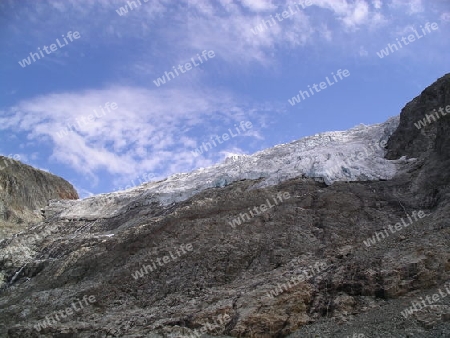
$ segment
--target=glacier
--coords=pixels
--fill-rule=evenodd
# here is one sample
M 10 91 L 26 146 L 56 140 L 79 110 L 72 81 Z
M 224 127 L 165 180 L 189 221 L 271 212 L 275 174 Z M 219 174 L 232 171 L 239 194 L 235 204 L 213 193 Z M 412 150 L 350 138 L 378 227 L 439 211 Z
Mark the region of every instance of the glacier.
M 345 131 L 325 132 L 263 150 L 251 155 L 237 155 L 226 158 L 223 163 L 185 173 L 175 174 L 159 181 L 145 183 L 127 190 L 97 195 L 80 200 L 51 201 L 47 209 L 58 212 L 61 219 L 83 219 L 90 220 L 114 217 L 133 207 L 158 203 L 164 206 L 185 200 L 209 188 L 219 188 L 241 180 L 261 180 L 252 188 L 261 188 L 275 185 L 283 181 L 298 177 L 308 177 L 329 185 L 337 181 L 361 181 L 390 179 L 397 173 L 399 166 L 407 161 L 404 157 L 397 160 L 386 160 L 384 146 L 399 124 L 399 115 L 389 119 L 384 123 L 367 126 L 362 124 Z

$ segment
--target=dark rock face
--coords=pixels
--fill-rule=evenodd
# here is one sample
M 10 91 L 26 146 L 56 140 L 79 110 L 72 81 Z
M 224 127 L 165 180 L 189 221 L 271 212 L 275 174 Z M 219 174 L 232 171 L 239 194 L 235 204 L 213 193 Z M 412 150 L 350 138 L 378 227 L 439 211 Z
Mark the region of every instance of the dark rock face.
M 446 106 L 450 105 L 450 74 L 447 74 L 428 87 L 417 97 L 406 105 L 402 110 L 400 116 L 400 123 L 397 129 L 390 138 L 387 147 L 388 150 L 386 158 L 391 159 L 396 159 L 405 156 L 409 158 L 417 158 L 434 153 L 442 160 L 446 160 L 450 159 L 449 143 L 448 133 L 450 132 L 449 125 L 450 113 L 447 112 L 434 114 L 432 110 L 441 108 L 445 109 Z M 415 124 L 425 119 L 428 114 L 430 117 L 426 126 L 419 129 Z
M 441 119 L 434 132 L 423 135 L 407 128 L 411 108 L 402 112 L 400 128 L 388 143 L 388 157 L 406 156 L 419 158 L 406 164 L 394 179 L 386 181 L 335 183 L 331 187 L 311 179 L 297 178 L 266 189 L 256 189 L 258 181 L 246 180 L 201 192 L 188 200 L 165 207 L 155 203 L 136 203 L 116 214 L 90 219 L 66 219 L 56 205 L 52 209 L 52 215 L 37 226 L 0 244 L 0 270 L 3 275 L 3 290 L 0 296 L 0 332 L 9 337 L 180 337 L 205 333 L 216 336 L 253 337 L 354 337 L 450 337 L 450 295 L 441 302 L 405 317 L 400 314 L 419 298 L 433 293 L 450 279 L 450 198 L 449 171 L 441 166 L 446 162 L 442 144 L 449 144 L 450 134 L 441 132 L 449 127 L 449 120 Z M 230 225 L 233 219 L 267 201 L 274 205 L 259 215 L 248 217 L 240 224 Z M 449 92 L 450 84 L 441 79 L 424 92 Z M 289 197 L 275 203 L 278 193 L 289 193 Z M 80 308 L 78 300 L 85 306 L 69 315 L 70 307 Z M 429 102 L 420 96 L 412 102 Z M 427 143 L 422 149 L 417 139 Z M 82 301 L 92 296 L 95 302 Z
M 450 177 L 449 173 L 450 159 L 450 74 L 447 74 L 425 89 L 422 93 L 403 108 L 399 126 L 388 141 L 386 158 L 395 159 L 404 156 L 417 159 L 413 165 L 407 169 L 408 173 L 398 176 L 410 182 L 403 192 L 416 200 L 428 201 L 430 206 L 443 199 L 450 184 Z M 419 121 L 427 121 L 426 125 L 417 128 Z
M 40 209 L 45 207 L 51 199 L 79 199 L 78 194 L 72 185 L 64 179 L 43 171 L 34 168 L 30 166 L 6 157 L 0 156 L 0 239 L 4 238 L 8 235 L 22 231 L 28 224 L 40 222 L 43 218 Z

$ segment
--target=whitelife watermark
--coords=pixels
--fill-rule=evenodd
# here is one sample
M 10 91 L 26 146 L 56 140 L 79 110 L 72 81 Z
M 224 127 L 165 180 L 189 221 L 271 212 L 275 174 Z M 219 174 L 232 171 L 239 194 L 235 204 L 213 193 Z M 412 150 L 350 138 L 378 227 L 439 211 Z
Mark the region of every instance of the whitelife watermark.
M 133 179 L 129 181 L 131 184 L 129 184 L 123 187 L 122 186 L 115 189 L 114 191 L 118 191 L 127 190 L 131 188 L 135 187 L 144 183 L 148 182 L 153 179 L 157 177 L 154 173 L 145 173 L 135 178 L 140 180 L 139 181 L 138 183 L 135 183 L 134 179 Z
M 434 22 L 432 23 L 427 22 L 425 25 L 425 29 L 420 25 L 421 32 L 425 35 L 420 35 L 417 30 L 413 28 L 414 34 L 409 34 L 408 37 L 401 37 L 401 43 L 397 37 L 396 40 L 397 42 L 392 44 L 388 43 L 387 47 L 377 52 L 378 58 L 383 58 L 400 49 L 403 48 L 403 45 L 406 46 L 415 41 L 427 35 L 427 31 L 429 33 L 439 28 L 437 23 Z
M 335 82 L 330 81 L 328 76 L 325 78 L 326 82 L 324 81 L 320 82 L 319 85 L 315 83 L 312 86 L 308 84 L 309 93 L 306 89 L 305 91 L 300 90 L 298 94 L 287 101 L 293 106 L 299 103 L 303 100 L 303 101 L 310 97 L 310 92 L 312 97 L 315 93 L 319 93 L 322 89 L 323 90 L 333 85 L 339 81 L 336 76 L 332 71 L 332 76 Z M 342 80 L 350 76 L 350 72 L 347 69 L 343 70 L 339 69 L 336 73 L 340 80 Z
M 132 10 L 138 7 L 138 3 L 140 7 L 142 5 L 141 0 L 140 0 L 136 0 L 136 1 L 128 1 L 127 2 L 124 7 L 121 7 L 117 10 L 115 11 L 120 15 L 118 16 L 122 16 L 128 13 L 128 6 L 130 10 Z M 150 0 L 142 0 L 145 3 L 149 1 Z M 132 7 L 134 4 L 134 8 Z
M 196 67 L 203 63 L 205 60 L 205 62 L 209 60 L 208 58 L 214 58 L 215 56 L 215 52 L 211 50 L 207 51 L 205 49 L 202 53 L 202 57 L 201 58 L 199 54 L 197 54 L 197 59 L 198 59 L 200 63 L 196 64 L 194 57 L 191 57 L 191 58 L 192 64 L 189 62 L 186 62 L 184 65 L 185 69 L 183 69 L 183 65 L 179 64 L 176 69 L 175 65 L 172 68 L 176 75 L 176 77 L 172 71 L 166 72 L 168 71 L 166 71 L 163 76 L 153 81 L 156 86 L 159 87 L 172 79 L 169 76 L 169 75 L 174 79 L 180 75 L 177 70 L 178 69 L 183 74 L 192 69 L 192 65 L 193 64 Z
M 252 28 L 251 30 L 254 35 L 256 35 L 266 30 L 270 27 L 275 26 L 279 22 L 281 22 L 285 19 L 290 18 L 302 10 L 298 6 L 301 5 L 303 9 L 312 5 L 314 1 L 310 0 L 305 0 L 298 3 L 291 4 L 297 8 L 297 11 L 294 11 L 291 7 L 291 5 L 288 6 L 287 10 L 283 11 L 280 13 L 276 13 L 275 16 L 277 18 L 278 22 L 274 19 L 272 14 L 269 19 L 265 20 L 261 20 L 261 24 Z
M 94 114 L 91 114 L 87 116 L 83 116 L 80 118 L 81 122 L 81 124 L 78 118 L 76 119 L 75 120 L 77 124 L 78 128 L 85 126 L 89 123 L 94 121 L 95 117 L 99 118 L 106 115 L 104 108 L 106 108 L 108 112 L 111 112 L 111 109 L 114 110 L 118 108 L 118 106 L 115 102 L 109 103 L 111 102 L 107 102 L 104 107 L 100 106 L 98 107 L 102 110 L 98 114 L 96 109 L 93 110 Z M 68 135 L 68 133 L 73 132 L 77 131 L 76 130 L 75 126 L 70 124 L 71 123 L 67 123 L 66 127 L 60 129 L 57 133 L 58 138 L 61 138 Z
M 151 272 L 155 271 L 158 267 L 159 266 L 164 266 L 164 265 L 176 260 L 181 256 L 188 253 L 189 252 L 193 251 L 193 247 L 191 243 L 185 245 L 184 244 L 180 245 L 180 248 L 181 252 L 177 250 L 176 249 L 177 256 L 174 256 L 170 250 L 168 255 L 162 257 L 158 257 L 156 260 L 158 264 L 158 266 L 156 265 L 154 260 L 151 261 L 151 265 L 145 265 L 139 270 L 138 270 L 134 273 L 132 273 L 132 277 L 136 280 L 144 276 L 149 273 L 148 269 Z
M 45 56 L 42 51 L 40 47 L 38 47 L 38 51 L 37 53 L 29 52 L 30 56 L 23 60 L 18 62 L 21 67 L 23 68 L 27 66 L 27 65 L 31 65 L 31 62 L 30 57 L 34 61 L 32 62 L 36 62 L 35 56 L 36 57 L 38 61 L 41 57 L 44 58 Z M 72 33 L 72 31 L 67 32 L 67 37 L 72 43 L 75 40 L 79 39 L 81 37 L 80 32 L 76 31 Z M 49 46 L 44 45 L 43 49 L 46 53 L 48 55 L 57 50 L 58 48 L 56 44 L 52 44 Z M 69 43 L 64 35 L 62 35 L 65 44 L 61 44 L 58 37 L 56 40 L 57 44 L 61 48 L 69 44 Z
M 216 147 L 217 147 L 216 141 L 220 144 L 224 143 L 220 140 L 226 141 L 230 140 L 230 135 L 232 139 L 233 138 L 238 136 L 241 135 L 241 129 L 243 133 L 247 131 L 253 127 L 252 123 L 249 121 L 241 121 L 238 128 L 235 124 L 235 129 L 237 133 L 238 134 L 234 134 L 230 127 L 228 130 L 230 134 L 226 133 L 225 133 L 221 135 L 223 136 L 216 135 L 212 137 L 211 136 L 211 141 L 215 148 Z M 213 146 L 208 142 L 203 142 L 201 146 L 190 152 L 195 156 L 198 156 L 209 150 L 213 148 Z
M 406 318 L 413 314 L 414 312 L 423 310 L 424 309 L 429 306 L 434 304 L 450 295 L 450 284 L 447 285 L 444 285 L 446 292 L 447 293 L 444 292 L 440 289 L 438 289 L 438 293 L 436 293 L 430 296 L 428 294 L 425 298 L 425 301 L 422 296 L 416 301 L 411 302 L 412 306 L 400 312 L 404 318 Z
M 276 197 L 272 197 L 274 204 L 271 204 L 269 199 L 266 199 L 265 203 L 264 203 L 259 206 L 254 206 L 253 209 L 248 208 L 249 212 L 240 213 L 239 217 L 235 218 L 230 222 L 228 222 L 230 226 L 234 229 L 237 225 L 241 225 L 244 222 L 249 221 L 253 218 L 267 211 L 285 200 L 290 198 L 289 192 L 279 192 Z M 255 212 L 253 214 L 252 210 Z
M 419 212 L 415 211 L 412 212 L 412 217 L 414 218 L 414 222 L 409 214 L 406 215 L 410 223 L 406 223 L 402 217 L 400 222 L 396 223 L 394 226 L 388 225 L 389 230 L 393 234 L 411 225 L 416 221 L 425 217 L 429 216 L 429 214 L 425 214 L 421 209 Z M 390 234 L 387 229 L 383 229 L 383 231 L 375 233 L 372 237 L 367 239 L 368 240 L 363 241 L 367 248 L 376 244 L 382 240 L 380 239 L 384 239 L 390 236 Z M 418 220 L 417 215 L 419 218 Z
M 82 301 L 81 300 L 72 303 L 71 306 L 59 311 L 56 311 L 49 315 L 45 316 L 45 320 L 43 320 L 34 325 L 34 328 L 38 331 L 46 328 L 57 324 L 57 322 L 70 315 L 74 314 L 74 310 L 78 312 L 85 308 L 84 307 Z M 82 300 L 83 300 L 86 306 L 88 306 L 96 301 L 95 296 L 88 296 L 84 295 Z M 79 308 L 76 306 L 79 305 Z
M 435 116 L 431 115 L 425 114 L 425 118 L 422 120 L 415 123 L 413 124 L 415 125 L 417 129 L 421 129 L 423 127 L 425 128 L 427 125 L 432 123 L 430 118 L 432 118 L 434 122 L 435 122 L 441 118 L 441 117 L 436 110 L 435 108 L 433 111 L 434 115 Z M 438 108 L 439 113 L 441 113 L 442 117 L 446 116 L 448 112 L 449 114 L 450 112 L 450 105 L 445 106 L 445 112 L 443 107 Z
M 277 296 L 285 291 L 287 291 L 300 283 L 305 281 L 315 276 L 320 273 L 324 272 L 329 266 L 324 262 L 316 262 L 314 265 L 309 267 L 302 271 L 300 275 L 293 276 L 288 282 L 282 284 L 278 284 L 277 287 L 270 291 L 266 294 L 268 298 L 273 298 Z

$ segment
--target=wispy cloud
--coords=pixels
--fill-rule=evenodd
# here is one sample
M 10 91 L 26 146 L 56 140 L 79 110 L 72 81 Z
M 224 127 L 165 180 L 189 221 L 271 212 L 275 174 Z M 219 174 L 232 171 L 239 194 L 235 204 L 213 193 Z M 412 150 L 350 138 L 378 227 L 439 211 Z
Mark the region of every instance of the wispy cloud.
M 338 38 L 342 49 L 347 48 L 347 39 L 341 34 L 332 36 L 331 31 L 336 30 L 352 34 L 361 27 L 381 28 L 389 24 L 395 25 L 395 21 L 390 23 L 382 10 L 388 7 L 401 12 L 406 11 L 411 15 L 423 12 L 424 6 L 421 0 L 404 1 L 394 0 L 388 2 L 386 7 L 381 0 L 314 0 L 311 5 L 278 25 L 256 36 L 250 32 L 252 28 L 293 4 L 293 1 L 245 0 L 238 2 L 223 0 L 218 2 L 183 0 L 176 3 L 166 0 L 156 0 L 142 5 L 122 17 L 114 13 L 118 7 L 126 5 L 127 1 L 119 0 L 93 2 L 86 0 L 71 0 L 66 2 L 50 1 L 53 11 L 61 14 L 70 11 L 76 14 L 69 17 L 62 15 L 49 15 L 46 3 L 37 3 L 31 8 L 16 7 L 15 19 L 9 20 L 10 33 L 23 36 L 23 30 L 20 26 L 24 19 L 37 26 L 45 17 L 47 29 L 32 29 L 23 43 L 29 48 L 36 48 L 34 40 L 42 40 L 51 30 L 57 38 L 62 27 L 80 30 L 83 39 L 79 43 L 94 44 L 99 47 L 120 45 L 124 40 L 146 38 L 156 35 L 166 37 L 132 54 L 130 62 L 135 74 L 151 73 L 155 75 L 164 66 L 156 67 L 153 57 L 149 62 L 149 55 L 172 63 L 181 62 L 195 53 L 207 49 L 214 50 L 221 60 L 242 68 L 253 62 L 267 67 L 278 61 L 272 55 L 278 49 L 294 49 L 307 44 L 327 44 Z M 125 67 L 119 65 L 118 70 L 123 75 Z M 330 13 L 334 20 L 329 20 Z M 168 19 L 172 24 L 166 25 Z M 191 76 L 199 76 L 200 72 Z
M 407 14 L 411 15 L 423 12 L 424 10 L 424 6 L 422 2 L 422 0 L 411 0 L 407 1 L 399 0 L 392 0 L 390 6 L 394 8 L 395 9 L 400 9 L 404 10 L 406 9 Z
M 137 173 L 153 171 L 176 172 L 188 170 L 195 166 L 209 165 L 213 163 L 211 158 L 193 158 L 191 150 L 208 135 L 208 130 L 219 120 L 228 120 L 232 123 L 239 122 L 244 115 L 251 120 L 252 111 L 246 112 L 239 107 L 239 102 L 230 95 L 219 91 L 168 89 L 148 90 L 130 87 L 114 87 L 103 90 L 90 90 L 82 92 L 51 94 L 24 101 L 1 113 L 0 125 L 2 129 L 9 128 L 28 132 L 31 139 L 46 140 L 53 145 L 52 159 L 65 164 L 80 172 L 94 176 L 101 169 L 113 174 L 131 176 Z M 84 117 L 94 114 L 94 109 L 99 110 L 107 101 L 116 103 L 119 107 L 87 123 L 78 123 L 76 128 L 62 137 L 57 134 L 69 124 L 74 125 Z M 200 128 L 204 131 L 196 137 L 188 132 L 194 128 Z M 249 137 L 261 137 L 257 133 Z

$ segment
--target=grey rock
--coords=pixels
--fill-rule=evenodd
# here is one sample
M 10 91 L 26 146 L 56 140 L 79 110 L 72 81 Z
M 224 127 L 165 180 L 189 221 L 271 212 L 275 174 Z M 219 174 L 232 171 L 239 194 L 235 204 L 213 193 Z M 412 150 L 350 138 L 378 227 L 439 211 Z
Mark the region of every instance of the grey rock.
M 64 179 L 9 158 L 0 156 L 0 240 L 22 231 L 32 224 L 38 223 L 45 218 L 44 208 L 48 205 L 50 199 L 78 199 L 78 194 L 72 185 Z

